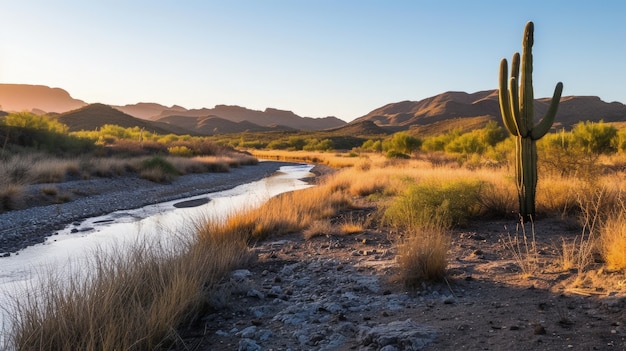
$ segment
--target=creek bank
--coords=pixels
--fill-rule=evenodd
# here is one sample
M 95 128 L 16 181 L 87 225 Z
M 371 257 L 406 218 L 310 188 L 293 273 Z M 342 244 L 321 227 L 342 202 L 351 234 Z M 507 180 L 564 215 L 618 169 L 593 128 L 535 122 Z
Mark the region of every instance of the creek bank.
M 98 216 L 120 210 L 128 210 L 162 202 L 170 201 L 230 189 L 239 185 L 259 180 L 276 172 L 280 167 L 294 164 L 286 162 L 265 161 L 253 166 L 243 166 L 224 173 L 207 173 L 183 175 L 168 184 L 155 183 L 135 176 L 128 176 L 108 178 L 94 178 L 86 180 L 77 180 L 60 183 L 30 185 L 25 193 L 31 196 L 42 193 L 43 189 L 53 187 L 60 194 L 68 194 L 71 198 L 70 202 L 41 206 L 36 206 L 34 201 L 29 205 L 28 199 L 24 209 L 0 213 L 0 257 L 11 255 L 26 247 L 40 243 L 60 229 L 72 223 L 77 223 L 86 218 Z

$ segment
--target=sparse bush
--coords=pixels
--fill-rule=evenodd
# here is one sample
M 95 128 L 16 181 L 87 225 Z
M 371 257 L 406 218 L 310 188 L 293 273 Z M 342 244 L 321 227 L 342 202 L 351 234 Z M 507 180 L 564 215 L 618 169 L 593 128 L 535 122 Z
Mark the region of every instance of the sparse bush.
M 329 139 L 325 139 L 319 140 L 314 138 L 309 140 L 308 141 L 306 145 L 304 145 L 302 149 L 308 151 L 330 151 L 334 149 L 334 145 L 333 141 Z
M 170 155 L 178 156 L 183 157 L 190 157 L 193 155 L 193 151 L 186 146 L 169 146 L 167 150 Z
M 405 193 L 400 195 L 387 209 L 384 216 L 389 223 L 396 226 L 411 228 L 419 228 L 432 225 L 433 221 L 445 228 L 449 228 L 454 225 L 464 224 L 470 218 L 480 213 L 479 196 L 482 182 L 475 180 L 458 180 L 444 182 L 428 181 L 409 187 Z
M 602 256 L 606 263 L 609 269 L 626 271 L 626 204 L 622 200 L 620 203 L 612 212 L 602 225 L 600 229 L 600 248 Z
M 422 282 L 429 281 L 440 281 L 445 278 L 447 263 L 447 254 L 450 244 L 450 234 L 446 229 L 440 226 L 410 228 L 398 244 L 398 250 L 397 259 L 399 266 L 399 271 L 398 278 L 407 286 L 413 288 L 418 288 Z
M 390 153 L 410 155 L 415 151 L 419 149 L 422 143 L 420 139 L 412 136 L 406 132 L 399 132 L 394 134 L 391 138 L 387 139 L 382 142 L 382 151 L 387 152 L 388 158 Z
M 163 158 L 159 156 L 155 156 L 144 160 L 141 164 L 140 177 L 146 179 L 156 182 L 169 182 L 176 178 L 179 173 L 175 166 Z
M 375 140 L 369 139 L 364 142 L 361 147 L 362 150 L 372 152 L 382 152 L 383 150 L 382 145 L 382 141 L 380 140 Z
M 386 157 L 390 159 L 410 159 L 411 157 L 412 156 L 393 150 L 391 150 L 386 153 Z
M 18 184 L 12 183 L 7 183 L 3 184 L 0 184 L 0 213 L 6 211 L 14 210 L 19 207 L 22 203 L 23 186 Z
M 331 235 L 335 233 L 335 229 L 329 220 L 318 220 L 310 224 L 303 232 L 303 236 L 305 240 L 309 240 L 317 236 L 327 236 Z

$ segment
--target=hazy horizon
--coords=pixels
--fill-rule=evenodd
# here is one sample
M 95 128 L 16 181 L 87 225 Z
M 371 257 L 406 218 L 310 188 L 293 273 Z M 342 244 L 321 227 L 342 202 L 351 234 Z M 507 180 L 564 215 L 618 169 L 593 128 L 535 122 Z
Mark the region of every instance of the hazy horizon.
M 256 110 L 269 107 L 292 111 L 300 116 L 313 117 L 333 116 L 350 121 L 386 104 L 406 100 L 419 100 L 448 91 L 475 92 L 496 89 L 499 61 L 520 50 L 524 24 L 531 19 L 535 23 L 534 68 L 535 97 L 550 97 L 558 80 L 564 83 L 564 95 L 595 95 L 608 102 L 626 100 L 626 87 L 619 84 L 626 76 L 623 64 L 626 48 L 620 44 L 626 33 L 626 24 L 622 20 L 626 4 L 619 1 L 593 3 L 557 0 L 548 2 L 530 1 L 506 5 L 490 0 L 477 3 L 462 1 L 342 1 L 320 0 L 313 2 L 278 0 L 256 1 L 186 1 L 175 3 L 163 1 L 112 1 L 102 4 L 63 0 L 52 3 L 26 0 L 2 5 L 4 30 L 0 33 L 0 83 L 44 85 L 65 89 L 73 97 L 87 102 L 117 105 L 152 102 L 168 106 L 179 105 L 189 109 L 225 105 L 236 105 Z

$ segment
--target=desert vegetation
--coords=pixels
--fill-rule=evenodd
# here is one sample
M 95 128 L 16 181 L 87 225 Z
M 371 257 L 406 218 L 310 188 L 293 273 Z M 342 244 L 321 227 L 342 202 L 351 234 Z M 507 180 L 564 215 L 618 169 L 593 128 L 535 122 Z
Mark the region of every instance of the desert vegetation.
M 520 221 L 515 165 L 515 136 L 507 136 L 505 129 L 494 121 L 471 131 L 456 129 L 437 134 L 417 136 L 410 131 L 393 134 L 358 137 L 358 144 L 344 150 L 315 149 L 304 146 L 323 144 L 320 135 L 311 136 L 311 144 L 305 137 L 284 136 L 291 147 L 271 149 L 248 149 L 255 157 L 233 152 L 226 143 L 186 136 L 159 136 L 140 129 L 109 126 L 98 131 L 69 133 L 46 117 L 27 116 L 28 128 L 4 118 L 0 130 L 4 136 L 0 167 L 0 204 L 5 211 L 19 206 L 20 193 L 27 183 L 52 183 L 41 191 L 56 196 L 53 183 L 75 178 L 106 177 L 134 174 L 156 181 L 170 181 L 180 174 L 211 171 L 218 172 L 243 164 L 256 162 L 256 158 L 287 160 L 331 166 L 335 171 L 318 179 L 314 188 L 279 195 L 258 208 L 244 208 L 223 220 L 210 219 L 190 224 L 184 230 L 192 233 L 173 247 L 149 246 L 139 243 L 126 255 L 110 256 L 96 252 L 86 279 L 79 273 L 63 286 L 52 275 L 32 291 L 43 292 L 15 300 L 16 319 L 8 340 L 18 349 L 166 349 L 178 340 L 177 328 L 192 324 L 220 298 L 214 288 L 233 267 L 244 267 L 253 260 L 249 249 L 255 242 L 289 233 L 301 233 L 306 240 L 321 236 L 346 235 L 371 230 L 387 233 L 396 248 L 396 280 L 408 287 L 417 289 L 448 278 L 449 255 L 456 231 L 468 225 L 506 218 L 519 223 L 515 231 L 502 234 L 502 248 L 518 267 L 521 279 L 531 279 L 542 271 L 572 272 L 571 289 L 591 291 L 626 280 L 626 199 L 626 132 L 610 123 L 581 122 L 569 130 L 548 133 L 536 143 L 538 177 L 535 214 L 530 221 Z M 536 241 L 534 222 L 550 219 L 575 227 L 579 235 L 553 237 L 556 256 L 542 255 Z M 364 207 L 375 208 L 372 217 L 347 217 L 340 214 Z M 231 136 L 241 145 L 242 136 Z M 610 273 L 615 279 L 601 279 Z
M 456 161 L 443 164 L 427 153 L 414 153 L 410 159 L 387 158 L 382 152 L 377 154 L 366 153 L 356 156 L 326 153 L 312 155 L 319 163 L 334 164 L 338 158 L 353 162 L 320 179 L 316 187 L 277 196 L 258 208 L 242 209 L 222 221 L 209 220 L 191 225 L 186 229 L 194 233 L 192 240 L 183 240 L 176 250 L 155 250 L 138 245 L 128 257 L 107 258 L 96 255 L 96 267 L 90 280 L 71 279 L 69 287 L 50 286 L 37 289 L 46 292 L 43 302 L 31 298 L 18 304 L 19 314 L 11 340 L 22 349 L 56 349 L 78 344 L 87 349 L 112 348 L 116 349 L 159 348 L 176 342 L 176 328 L 191 322 L 212 304 L 212 288 L 226 272 L 237 266 L 245 266 L 250 259 L 249 248 L 256 241 L 298 231 L 308 239 L 322 235 L 348 235 L 357 231 L 388 228 L 397 247 L 397 279 L 409 287 L 421 288 L 424 283 L 446 279 L 451 241 L 455 231 L 469 224 L 499 218 L 509 218 L 516 222 L 518 211 L 515 181 L 507 164 L 496 167 L 483 161 L 468 166 Z M 575 270 L 578 278 L 572 282 L 573 288 L 594 288 L 614 282 L 588 278 L 599 271 L 616 272 L 624 279 L 626 272 L 624 238 L 624 169 L 615 167 L 624 156 L 616 152 L 597 158 L 601 172 L 591 179 L 586 173 L 549 171 L 538 181 L 536 219 L 552 218 L 579 227 L 580 236 L 553 238 L 560 243 L 558 257 L 552 262 L 538 253 L 533 224 L 521 221 L 515 233 L 503 234 L 502 245 L 519 266 L 521 278 L 530 279 L 541 269 Z M 361 206 L 375 206 L 375 215 L 367 218 L 336 221 L 337 215 Z M 134 301 L 131 308 L 120 299 Z M 542 164 L 540 153 L 539 167 L 549 167 Z M 588 153 L 583 147 L 576 152 Z M 88 309 L 91 314 L 77 313 Z M 298 151 L 292 157 L 303 157 Z M 454 153 L 443 155 L 454 159 Z
M 14 113 L 0 118 L 0 212 L 22 208 L 24 204 L 23 195 L 25 187 L 31 184 L 57 183 L 75 179 L 88 179 L 92 177 L 136 176 L 156 182 L 170 182 L 180 175 L 207 172 L 226 172 L 231 168 L 258 163 L 256 158 L 236 151 L 230 147 L 220 146 L 204 138 L 181 135 L 160 135 L 148 132 L 138 128 L 124 128 L 113 125 L 106 125 L 96 131 L 68 132 L 68 127 L 51 117 L 34 115 L 29 113 Z

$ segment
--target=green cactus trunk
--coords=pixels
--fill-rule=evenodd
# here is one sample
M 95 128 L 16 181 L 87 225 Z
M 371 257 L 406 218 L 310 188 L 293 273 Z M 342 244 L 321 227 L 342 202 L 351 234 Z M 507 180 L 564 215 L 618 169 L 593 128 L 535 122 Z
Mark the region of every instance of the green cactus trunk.
M 535 140 L 528 138 L 516 137 L 516 176 L 519 202 L 520 214 L 524 219 L 529 219 L 535 215 L 535 201 L 537 181 L 537 152 Z
M 507 80 L 508 68 L 507 59 L 502 59 L 500 66 L 499 87 L 499 100 L 503 121 L 506 128 L 516 139 L 516 182 L 519 200 L 520 215 L 523 220 L 531 220 L 535 215 L 535 200 L 537 181 L 537 156 L 536 141 L 545 135 L 553 124 L 564 85 L 560 81 L 555 89 L 549 109 L 543 119 L 535 126 L 534 121 L 534 101 L 532 81 L 532 51 L 534 26 L 532 22 L 528 22 L 525 28 L 523 39 L 523 55 L 521 63 L 521 80 L 520 76 L 520 53 L 514 53 L 511 66 L 511 76 Z

